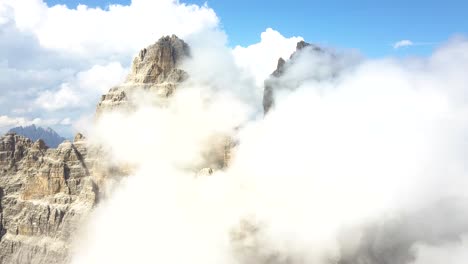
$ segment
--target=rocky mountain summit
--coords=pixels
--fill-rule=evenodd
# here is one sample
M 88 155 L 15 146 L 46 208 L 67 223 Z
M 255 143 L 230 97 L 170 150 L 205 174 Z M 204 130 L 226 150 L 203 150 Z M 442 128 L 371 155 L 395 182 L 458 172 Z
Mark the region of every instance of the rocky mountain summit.
M 285 83 L 282 80 L 286 73 L 289 68 L 298 63 L 297 61 L 300 54 L 305 52 L 315 54 L 321 56 L 329 54 L 327 53 L 321 48 L 313 44 L 308 43 L 304 41 L 299 41 L 296 46 L 296 50 L 290 57 L 288 61 L 286 61 L 282 58 L 279 58 L 275 71 L 271 74 L 270 78 L 265 81 L 264 90 L 263 103 L 264 113 L 266 114 L 274 105 L 274 96 L 275 90 L 279 89 L 279 87 L 283 87 Z M 292 89 L 296 87 L 291 87 Z M 288 85 L 291 86 L 291 84 Z M 298 84 L 295 85 L 298 86 Z
M 178 84 L 182 82 L 188 77 L 186 72 L 178 68 L 184 59 L 188 57 L 190 53 L 188 45 L 176 36 L 173 35 L 160 38 L 155 44 L 141 50 L 138 55 L 134 58 L 131 71 L 124 83 L 111 89 L 108 93 L 102 96 L 97 108 L 98 115 L 105 111 L 118 109 L 121 110 L 134 108 L 139 102 L 139 92 L 143 91 L 155 93 L 154 100 L 167 98 L 171 95 Z
M 9 132 L 18 134 L 28 138 L 34 141 L 41 139 L 44 141 L 47 146 L 54 148 L 58 147 L 59 144 L 66 140 L 65 138 L 59 135 L 59 134 L 49 127 L 45 129 L 41 127 L 36 127 L 34 124 L 29 126 L 21 126 L 10 129 Z

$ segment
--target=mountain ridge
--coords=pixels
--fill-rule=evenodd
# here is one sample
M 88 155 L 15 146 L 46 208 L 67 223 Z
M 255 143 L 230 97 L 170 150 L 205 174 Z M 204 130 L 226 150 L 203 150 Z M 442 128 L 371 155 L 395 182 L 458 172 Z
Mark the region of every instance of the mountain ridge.
M 48 147 L 57 148 L 59 144 L 67 139 L 61 136 L 55 131 L 49 127 L 45 128 L 45 129 L 39 126 L 33 124 L 28 126 L 20 126 L 9 129 L 8 133 L 15 133 L 19 135 L 25 136 L 33 141 L 38 141 L 36 140 L 42 139 Z

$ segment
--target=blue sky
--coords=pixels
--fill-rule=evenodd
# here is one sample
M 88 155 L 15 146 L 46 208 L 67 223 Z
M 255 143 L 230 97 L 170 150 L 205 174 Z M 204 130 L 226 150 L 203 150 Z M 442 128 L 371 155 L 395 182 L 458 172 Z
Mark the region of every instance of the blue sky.
M 303 36 L 307 41 L 320 43 L 341 48 L 354 48 L 371 57 L 377 57 L 391 55 L 427 55 L 438 44 L 457 34 L 468 34 L 468 1 L 423 1 L 419 0 L 407 1 L 398 0 L 394 1 L 339 1 L 335 0 L 325 1 L 260 1 L 242 0 L 232 1 L 210 0 L 207 4 L 213 8 L 221 20 L 222 26 L 229 36 L 230 46 L 251 44 L 258 41 L 260 33 L 270 26 L 286 36 Z M 70 7 L 74 7 L 79 3 L 85 4 L 92 7 L 98 6 L 105 7 L 110 3 L 129 4 L 130 0 L 47 0 L 48 5 L 59 4 L 65 4 Z M 392 48 L 392 44 L 402 39 L 407 39 L 420 44 L 396 50 Z M 181 1 L 181 2 L 201 4 L 207 2 L 202 0 Z

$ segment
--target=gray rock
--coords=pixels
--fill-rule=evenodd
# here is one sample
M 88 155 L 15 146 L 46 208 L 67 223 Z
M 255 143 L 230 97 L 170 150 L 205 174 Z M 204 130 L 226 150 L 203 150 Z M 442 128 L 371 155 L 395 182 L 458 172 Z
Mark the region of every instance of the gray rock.
M 66 141 L 59 145 L 57 149 L 48 148 L 42 140 L 34 142 L 27 138 L 11 133 L 0 138 L 0 198 L 1 202 L 0 213 L 1 217 L 0 232 L 0 263 L 67 263 L 69 246 L 74 233 L 83 219 L 87 216 L 97 201 L 99 194 L 99 190 L 96 181 L 103 174 L 98 161 L 101 155 L 99 151 L 90 151 L 83 140 L 76 143 Z
M 138 55 L 134 58 L 131 71 L 124 83 L 109 90 L 108 93 L 102 96 L 96 111 L 98 116 L 103 112 L 115 110 L 127 110 L 135 108 L 139 103 L 135 95 L 140 91 L 150 91 L 154 95 L 155 99 L 164 99 L 169 97 L 174 91 L 178 85 L 189 77 L 186 72 L 178 68 L 183 60 L 189 56 L 189 48 L 187 44 L 176 35 L 161 37 L 155 44 L 141 50 Z
M 178 64 L 186 57 L 189 55 L 189 49 L 187 44 L 176 36 L 172 35 L 171 37 L 168 36 L 160 38 L 156 43 L 140 51 L 140 53 L 134 58 L 131 72 L 127 78 L 127 82 L 132 83 L 159 83 L 170 82 L 177 83 L 183 80 L 183 72 L 179 69 L 177 69 Z

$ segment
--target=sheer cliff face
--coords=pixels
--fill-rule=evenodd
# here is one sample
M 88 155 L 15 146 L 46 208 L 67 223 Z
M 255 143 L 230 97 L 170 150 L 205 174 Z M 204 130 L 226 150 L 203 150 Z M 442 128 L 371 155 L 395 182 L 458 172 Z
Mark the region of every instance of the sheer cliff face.
M 183 41 L 174 35 L 164 37 L 154 44 L 141 50 L 138 55 L 134 58 L 131 72 L 127 78 L 127 83 L 145 84 L 179 83 L 185 78 L 185 73 L 181 70 L 177 68 L 182 60 L 189 55 L 189 50 L 188 45 Z
M 78 136 L 75 142 L 64 142 L 55 149 L 47 148 L 42 139 L 34 142 L 22 136 L 10 133 L 0 138 L 0 189 L 1 203 L 0 212 L 1 216 L 0 235 L 0 263 L 62 263 L 66 261 L 71 234 L 76 230 L 81 219 L 91 210 L 97 199 L 97 188 L 91 176 L 95 171 L 95 164 L 92 159 L 88 159 L 89 153 L 82 138 Z
M 106 111 L 118 109 L 119 110 L 128 110 L 134 108 L 139 102 L 137 97 L 139 92 L 144 91 L 155 93 L 154 99 L 164 99 L 170 96 L 173 92 L 178 84 L 182 82 L 188 77 L 186 72 L 178 68 L 183 60 L 189 56 L 189 48 L 187 44 L 176 36 L 174 35 L 160 38 L 155 44 L 141 50 L 138 55 L 134 58 L 131 71 L 124 83 L 111 89 L 108 93 L 102 96 L 97 108 L 98 115 Z

